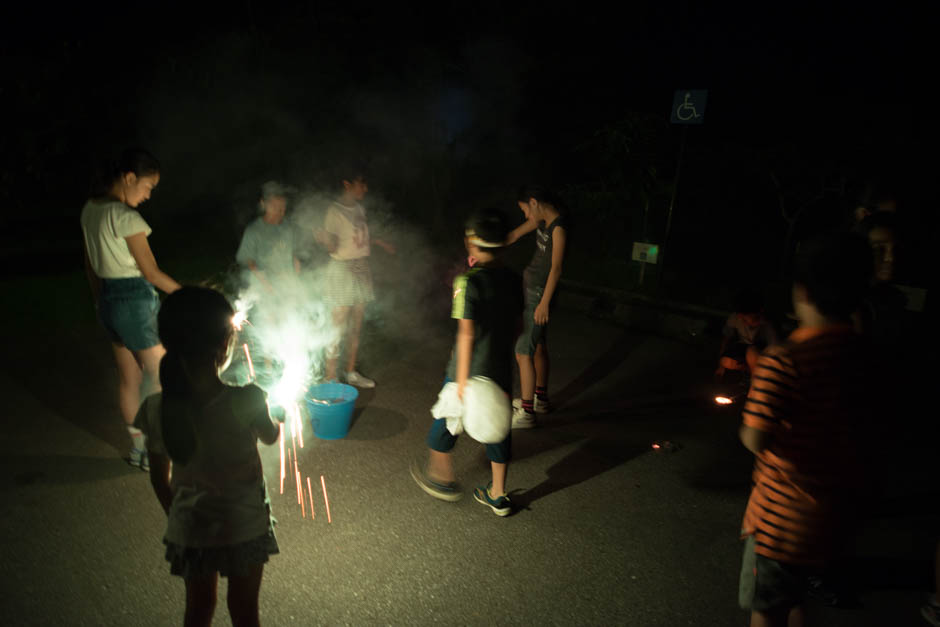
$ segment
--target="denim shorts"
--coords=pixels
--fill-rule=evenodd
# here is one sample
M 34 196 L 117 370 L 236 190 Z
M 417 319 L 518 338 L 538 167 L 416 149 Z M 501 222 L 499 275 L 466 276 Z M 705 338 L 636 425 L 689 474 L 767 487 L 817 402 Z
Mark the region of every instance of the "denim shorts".
M 527 288 L 525 294 L 525 308 L 523 314 L 523 327 L 515 346 L 515 354 L 522 355 L 534 356 L 537 345 L 547 343 L 548 325 L 537 325 L 534 320 L 535 309 L 541 301 L 544 292 L 544 288 Z
M 160 305 L 156 290 L 148 281 L 139 277 L 118 279 L 103 279 L 98 308 L 98 318 L 113 342 L 124 346 L 132 351 L 140 351 L 160 344 L 157 328 L 157 315 Z
M 441 418 L 433 421 L 426 438 L 427 445 L 434 451 L 445 453 L 450 452 L 455 445 L 458 438 L 447 430 L 446 419 Z M 511 459 L 511 430 L 504 440 L 498 443 L 485 445 L 487 458 L 492 462 L 501 463 L 509 463 Z

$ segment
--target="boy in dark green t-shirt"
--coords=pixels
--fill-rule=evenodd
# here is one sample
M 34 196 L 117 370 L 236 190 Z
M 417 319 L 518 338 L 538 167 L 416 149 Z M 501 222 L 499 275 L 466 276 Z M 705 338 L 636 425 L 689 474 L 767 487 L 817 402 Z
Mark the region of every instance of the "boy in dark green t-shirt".
M 486 445 L 487 455 L 491 462 L 492 478 L 490 485 L 477 487 L 474 491 L 474 499 L 490 507 L 497 515 L 505 516 L 511 513 L 511 505 L 506 492 L 506 476 L 511 454 L 511 436 L 508 420 L 512 375 L 513 346 L 520 327 L 522 306 L 522 286 L 519 276 L 501 264 L 499 259 L 508 231 L 504 216 L 498 210 L 484 210 L 475 214 L 466 224 L 465 245 L 475 263 L 469 271 L 454 280 L 452 318 L 459 320 L 456 341 L 447 370 L 447 381 L 456 383 L 456 394 L 462 402 L 468 380 L 472 377 L 486 377 L 496 383 L 506 394 L 507 413 L 506 436 L 501 442 Z M 457 501 L 462 495 L 456 482 L 450 453 L 458 437 L 449 431 L 445 417 L 433 421 L 426 440 L 430 450 L 427 467 L 417 462 L 411 466 L 412 476 L 422 489 L 441 500 Z M 441 396 L 446 394 L 446 384 Z

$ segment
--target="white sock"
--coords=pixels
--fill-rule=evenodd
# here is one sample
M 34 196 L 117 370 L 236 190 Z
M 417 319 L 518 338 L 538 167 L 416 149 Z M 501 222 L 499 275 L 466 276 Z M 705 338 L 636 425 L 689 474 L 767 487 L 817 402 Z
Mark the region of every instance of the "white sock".
M 135 427 L 128 425 L 127 429 L 132 441 L 132 447 L 141 451 L 145 451 L 145 441 L 143 432 Z

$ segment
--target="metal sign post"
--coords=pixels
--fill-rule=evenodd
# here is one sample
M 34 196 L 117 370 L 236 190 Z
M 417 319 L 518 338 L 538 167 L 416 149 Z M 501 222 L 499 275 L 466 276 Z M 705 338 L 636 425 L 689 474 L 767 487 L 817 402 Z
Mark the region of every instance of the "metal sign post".
M 682 125 L 683 127 L 678 159 L 667 216 L 666 228 L 659 256 L 660 271 L 659 276 L 659 282 L 661 286 L 663 280 L 665 252 L 667 249 L 675 203 L 685 150 L 688 130 L 688 125 L 700 125 L 704 123 L 705 108 L 707 100 L 707 90 L 677 90 L 674 95 L 674 99 L 671 114 L 671 123 Z

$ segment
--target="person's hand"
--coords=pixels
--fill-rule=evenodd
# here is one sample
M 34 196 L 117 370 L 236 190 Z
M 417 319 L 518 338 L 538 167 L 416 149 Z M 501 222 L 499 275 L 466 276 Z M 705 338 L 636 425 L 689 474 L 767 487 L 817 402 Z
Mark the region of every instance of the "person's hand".
M 536 308 L 534 314 L 534 320 L 537 325 L 542 325 L 546 324 L 549 320 L 549 305 L 541 301 Z
M 725 367 L 721 365 L 719 365 L 715 371 L 714 376 L 717 380 L 723 377 L 726 371 Z
M 457 393 L 458 397 L 462 402 L 464 398 L 464 394 L 466 387 L 466 381 L 461 381 L 463 382 L 458 382 L 457 386 Z

